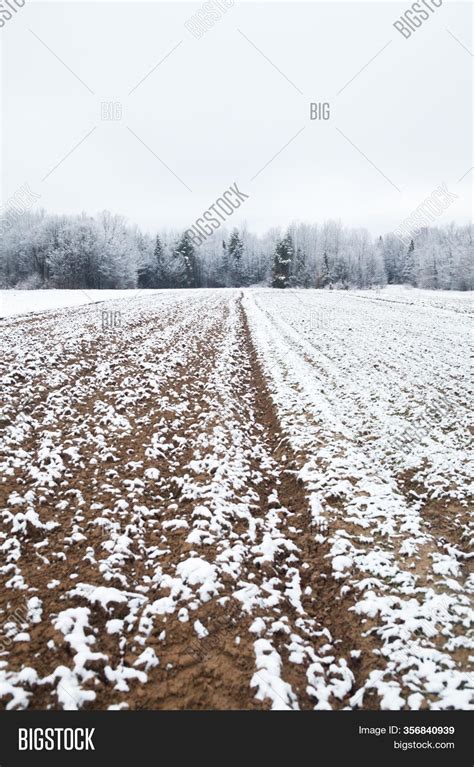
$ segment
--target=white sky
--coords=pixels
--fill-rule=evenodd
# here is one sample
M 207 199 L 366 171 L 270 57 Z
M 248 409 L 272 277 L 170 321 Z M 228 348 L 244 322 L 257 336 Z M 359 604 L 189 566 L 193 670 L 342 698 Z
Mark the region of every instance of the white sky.
M 471 219 L 472 176 L 472 57 L 463 45 L 472 51 L 471 4 L 446 2 L 406 41 L 391 24 L 411 3 L 267 3 L 238 2 L 198 41 L 183 26 L 201 3 L 29 2 L 0 30 L 2 53 L 2 192 L 3 201 L 25 182 L 41 196 L 40 204 L 52 213 L 96 212 L 105 208 L 123 214 L 149 232 L 164 227 L 187 227 L 235 181 L 250 197 L 231 220 L 258 232 L 296 220 L 312 222 L 332 217 L 352 226 L 365 226 L 376 235 L 393 229 L 442 182 L 459 197 L 439 220 L 466 223 Z M 121 101 L 124 115 L 120 122 L 101 122 L 101 101 Z M 326 122 L 309 121 L 309 102 L 330 101 L 332 117 Z M 129 95 L 130 90 L 177 45 L 176 49 Z M 258 177 L 250 180 L 276 155 Z M 174 172 L 163 166 L 150 149 Z

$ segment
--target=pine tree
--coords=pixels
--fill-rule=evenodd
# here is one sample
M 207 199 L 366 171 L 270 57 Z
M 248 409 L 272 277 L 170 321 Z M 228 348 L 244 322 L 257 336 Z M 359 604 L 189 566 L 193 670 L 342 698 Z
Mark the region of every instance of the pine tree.
M 190 288 L 198 287 L 199 278 L 198 271 L 198 266 L 196 254 L 194 246 L 188 233 L 184 232 L 174 250 L 175 267 L 177 280 L 179 287 Z
M 388 284 L 399 284 L 402 279 L 402 270 L 404 257 L 403 250 L 404 247 L 401 241 L 392 234 L 388 234 L 383 241 L 383 257 L 385 270 Z
M 292 266 L 290 282 L 294 287 L 308 288 L 310 283 L 310 279 L 306 261 L 306 253 L 300 246 L 296 250 L 296 254 Z
M 331 284 L 332 280 L 331 281 L 331 276 L 329 260 L 327 251 L 325 249 L 323 256 L 323 264 L 322 273 L 319 282 L 319 287 L 323 288 Z
M 153 268 L 153 264 L 149 261 L 145 261 L 139 265 L 137 271 L 137 286 L 142 289 L 147 289 L 155 287 L 155 273 Z
M 285 237 L 278 243 L 275 249 L 274 255 L 272 275 L 272 287 L 277 288 L 286 288 L 289 284 L 290 269 L 294 255 L 294 247 L 291 235 L 288 232 Z
M 432 257 L 432 268 L 433 288 L 438 290 L 439 286 L 438 273 L 437 259 L 436 254 L 433 250 Z
M 235 287 L 239 287 L 243 285 L 243 266 L 242 259 L 244 247 L 241 239 L 238 230 L 234 229 L 230 236 L 228 248 L 228 255 L 231 279 L 231 284 Z
M 168 286 L 168 282 L 167 277 L 165 263 L 165 255 L 163 246 L 159 235 L 156 236 L 155 246 L 153 254 L 153 260 L 154 280 L 155 284 L 154 287 L 160 288 L 164 288 Z
M 226 241 L 223 238 L 222 243 L 222 282 L 225 287 L 231 287 L 231 280 L 229 258 L 228 250 Z
M 373 247 L 372 259 L 373 265 L 373 283 L 379 287 L 381 287 L 387 284 L 387 276 L 385 267 L 384 252 L 384 242 L 382 236 L 379 236 Z
M 333 271 L 334 273 L 334 281 L 339 284 L 342 289 L 348 289 L 349 285 L 349 268 L 348 263 L 343 257 L 339 257 L 335 262 Z M 331 282 L 330 287 L 333 286 Z
M 402 281 L 407 284 L 414 285 L 416 284 L 415 263 L 415 258 L 414 254 L 415 248 L 413 239 L 411 239 L 410 244 L 404 258 L 402 269 Z

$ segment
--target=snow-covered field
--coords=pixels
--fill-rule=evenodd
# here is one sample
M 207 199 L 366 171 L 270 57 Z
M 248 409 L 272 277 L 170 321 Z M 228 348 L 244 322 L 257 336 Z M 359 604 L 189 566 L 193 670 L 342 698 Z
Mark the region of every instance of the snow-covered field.
M 2 441 L 2 515 L 0 581 L 0 702 L 6 708 L 412 708 L 474 708 L 472 532 L 469 504 L 472 499 L 468 378 L 471 307 L 469 294 L 390 289 L 379 292 L 236 290 L 160 291 L 93 304 L 4 319 Z
M 160 292 L 156 290 L 141 289 L 119 290 L 70 290 L 50 289 L 28 290 L 4 289 L 0 291 L 0 318 L 29 313 L 75 306 L 123 298 L 132 299 L 139 296 L 154 294 Z
M 473 314 L 474 310 L 474 301 L 472 292 L 439 290 L 428 290 L 399 285 L 390 285 L 379 289 L 354 291 L 349 291 L 349 295 L 355 295 L 371 300 L 375 299 L 401 303 L 412 306 L 417 310 L 422 306 Z
M 125 298 L 132 299 L 149 295 L 156 295 L 164 291 L 153 289 L 136 289 L 123 290 L 100 290 L 90 289 L 84 290 L 50 289 L 28 290 L 0 289 L 0 318 L 33 312 L 37 312 Z M 422 306 L 435 307 L 469 313 L 474 313 L 474 300 L 470 292 L 450 291 L 432 291 L 396 285 L 398 286 L 387 286 L 381 289 L 354 291 L 346 293 L 336 292 L 335 299 L 348 295 L 356 295 L 369 300 L 385 300 L 413 305 L 417 311 Z M 327 297 L 328 291 L 313 291 L 304 291 L 302 296 L 311 294 Z M 179 294 L 179 289 L 173 292 Z

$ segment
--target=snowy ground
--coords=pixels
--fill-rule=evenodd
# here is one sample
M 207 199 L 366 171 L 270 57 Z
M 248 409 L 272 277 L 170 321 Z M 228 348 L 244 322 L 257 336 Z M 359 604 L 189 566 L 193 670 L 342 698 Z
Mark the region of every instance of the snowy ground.
M 25 290 L 5 289 L 0 291 L 0 318 L 29 313 L 75 306 L 122 298 L 133 298 L 150 294 L 155 294 L 159 292 L 155 290 L 136 289 L 124 290 L 56 290 L 52 289 L 36 290 Z
M 469 295 L 387 290 L 381 293 L 259 290 L 168 291 L 4 320 L 3 390 L 2 501 L 0 617 L 0 701 L 7 708 L 436 708 L 474 708 L 471 554 L 468 377 Z
M 28 313 L 75 306 L 123 298 L 132 299 L 162 293 L 163 291 L 152 289 L 108 290 L 41 290 L 26 290 L 4 289 L 0 291 L 0 317 L 6 317 Z M 470 313 L 474 312 L 474 300 L 470 292 L 448 291 L 431 291 L 396 285 L 374 290 L 352 291 L 345 293 L 336 292 L 336 297 L 343 295 L 358 295 L 369 300 L 385 300 L 411 304 L 418 308 L 423 305 Z M 328 291 L 312 291 L 312 295 L 327 296 Z M 173 292 L 179 294 L 179 290 Z

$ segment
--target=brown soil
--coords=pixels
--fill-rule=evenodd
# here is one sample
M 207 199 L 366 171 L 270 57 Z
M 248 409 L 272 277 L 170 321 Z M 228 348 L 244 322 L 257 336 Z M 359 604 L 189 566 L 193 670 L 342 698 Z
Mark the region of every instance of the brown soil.
M 108 532 L 92 523 L 97 513 L 89 507 L 97 501 L 112 509 L 117 498 L 124 498 L 124 483 L 152 465 L 160 470 L 160 480 L 156 487 L 148 482 L 143 492 L 143 503 L 156 510 L 156 517 L 141 521 L 132 506 L 117 513 L 122 527 L 142 525 L 131 546 L 132 554 L 120 569 L 130 591 L 152 579 L 155 565 L 144 556 L 150 545 L 166 548 L 158 563 L 168 573 L 196 547 L 186 542 L 187 529 L 165 530 L 162 524 L 175 518 L 177 505 L 181 518 L 190 517 L 198 503 L 182 497 L 176 481 L 192 458 L 200 427 L 194 409 L 178 410 L 185 399 L 207 414 L 217 394 L 211 390 L 218 342 L 226 315 L 217 313 L 211 346 L 205 333 L 184 334 L 186 362 L 168 366 L 168 407 L 154 408 L 153 391 L 143 376 L 144 395 L 127 414 L 133 427 L 129 435 L 115 439 L 112 459 L 95 465 L 95 444 L 81 445 L 81 467 L 70 465 L 59 487 L 44 490 L 38 510 L 43 523 L 53 519 L 61 525 L 47 535 L 48 545 L 37 547 L 46 536 L 30 524 L 22 536 L 22 571 L 31 587 L 27 592 L 2 586 L 0 604 L 2 623 L 16 611 L 20 616 L 25 609 L 25 599 L 37 594 L 43 602 L 43 621 L 28 627 L 32 640 L 9 645 L 7 655 L 10 670 L 32 665 L 43 678 L 61 664 L 71 667 L 74 654 L 60 631 L 55 631 L 50 617 L 72 605 L 91 608 L 90 625 L 96 641 L 92 649 L 106 654 L 113 668 L 121 662 L 131 667 L 144 648 L 128 634 L 125 648 L 104 628 L 108 619 L 125 617 L 128 608 L 118 604 L 106 610 L 79 597 L 66 596 L 75 583 L 69 576 L 78 573 L 77 582 L 105 585 L 99 568 Z M 97 698 L 84 708 L 102 709 L 125 700 L 134 709 L 266 709 L 271 703 L 256 701 L 250 683 L 256 669 L 253 643 L 257 637 L 248 631 L 259 610 L 248 616 L 232 595 L 236 585 L 230 576 L 223 592 L 200 605 L 187 623 L 176 619 L 176 615 L 154 616 L 153 630 L 145 645 L 155 649 L 160 665 L 148 671 L 148 683 L 130 682 L 130 692 L 118 692 L 104 675 L 103 664 L 97 666 L 100 684 L 86 683 L 83 688 L 95 690 Z M 252 458 L 255 475 L 263 472 L 264 479 L 251 484 L 259 500 L 253 514 L 263 520 L 271 509 L 268 498 L 277 485 L 279 502 L 287 512 L 282 515 L 281 531 L 297 545 L 299 560 L 310 565 L 300 569 L 302 592 L 309 586 L 312 593 L 301 598 L 307 617 L 313 620 L 316 630 L 328 629 L 336 658 L 345 658 L 356 678 L 355 692 L 373 669 L 376 638 L 361 635 L 371 627 L 350 610 L 356 602 L 352 591 L 341 597 L 341 582 L 333 579 L 327 544 L 315 543 L 304 488 L 297 478 L 298 461 L 284 438 L 252 342 L 244 311 L 240 304 L 238 316 L 242 340 L 239 355 L 239 373 L 232 385 L 239 404 L 235 415 L 246 425 L 253 412 L 256 416 L 250 437 L 265 445 L 278 470 L 278 479 L 263 470 L 257 458 Z M 47 428 L 61 430 L 62 445 L 71 444 L 84 424 L 96 424 L 95 405 L 98 400 L 117 404 L 116 394 L 125 388 L 130 374 L 127 344 L 99 338 L 88 346 L 87 365 L 79 372 L 72 366 L 66 388 L 72 414 Z M 286 634 L 274 634 L 271 641 L 283 660 L 282 678 L 290 683 L 302 708 L 312 708 L 318 702 L 307 693 L 306 664 L 290 663 Z M 144 452 L 157 428 L 164 425 L 172 437 L 184 438 L 184 446 L 173 454 L 150 460 Z M 243 579 L 250 574 L 256 584 L 273 577 L 284 584 L 287 557 L 278 554 L 273 563 L 258 566 L 251 557 L 243 566 Z M 30 708 L 59 708 L 53 685 L 31 686 Z M 19 469 L 0 486 L 6 497 L 14 490 L 23 493 L 35 483 L 24 469 Z M 293 628 L 301 617 L 286 597 L 272 613 L 275 621 L 284 614 Z M 136 324 L 137 341 L 154 335 L 159 349 L 159 317 L 147 324 Z M 39 392 L 29 406 L 38 418 L 47 412 L 47 392 Z M 36 457 L 42 428 L 32 431 L 22 447 Z M 97 381 L 98 361 L 110 360 L 111 372 L 106 384 Z M 206 640 L 197 640 L 193 625 L 196 618 L 210 630 Z M 235 522 L 233 533 L 248 544 L 246 524 Z M 71 543 L 70 536 L 77 523 L 87 538 Z M 32 344 L 42 325 L 29 320 Z M 126 467 L 129 461 L 143 461 L 143 468 L 137 473 Z M 364 698 L 364 708 L 377 708 L 377 698 Z M 157 599 L 169 593 L 156 586 L 150 598 Z M 209 424 L 226 428 L 216 411 Z M 315 651 L 329 640 L 319 637 L 311 641 Z M 334 708 L 347 706 L 348 698 L 330 701 Z M 70 495 L 71 488 L 82 492 L 83 504 Z M 212 545 L 205 550 L 210 562 L 218 550 Z M 156 348 L 143 355 L 143 364 L 157 353 Z M 67 499 L 67 509 L 59 512 L 57 503 Z M 123 589 L 120 578 L 107 584 Z M 56 579 L 61 584 L 49 590 L 47 584 Z M 67 376 L 70 360 L 65 359 L 62 368 Z M 360 650 L 360 658 L 351 658 L 351 650 Z M 217 601 L 228 595 L 229 601 L 224 605 Z M 165 642 L 158 637 L 166 630 Z M 54 639 L 55 648 L 46 647 Z

